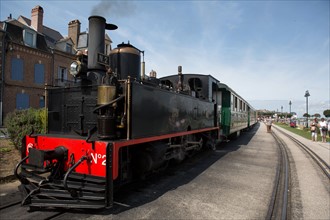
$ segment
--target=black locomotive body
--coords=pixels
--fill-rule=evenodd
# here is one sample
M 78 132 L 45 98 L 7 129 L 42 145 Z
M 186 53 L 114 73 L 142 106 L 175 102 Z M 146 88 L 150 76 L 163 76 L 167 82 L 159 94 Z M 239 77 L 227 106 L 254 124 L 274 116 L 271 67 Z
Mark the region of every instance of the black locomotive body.
M 48 123 L 48 135 L 34 134 L 26 136 L 23 142 L 22 160 L 15 169 L 15 174 L 22 183 L 20 187 L 25 196 L 22 204 L 32 207 L 102 208 L 112 206 L 113 193 L 116 187 L 163 168 L 171 160 L 181 161 L 188 155 L 205 147 L 214 149 L 221 132 L 221 93 L 219 89 L 219 81 L 210 75 L 192 74 L 183 74 L 180 66 L 177 75 L 157 79 L 154 75 L 147 77 L 143 72 L 145 62 L 140 63 L 141 51 L 129 44 L 121 44 L 108 55 L 104 55 L 104 39 L 105 29 L 116 29 L 116 25 L 106 24 L 104 17 L 92 16 L 89 20 L 88 58 L 82 54 L 77 55 L 77 60 L 72 63 L 71 72 L 77 79 L 76 85 L 68 88 L 51 88 L 47 89 Z

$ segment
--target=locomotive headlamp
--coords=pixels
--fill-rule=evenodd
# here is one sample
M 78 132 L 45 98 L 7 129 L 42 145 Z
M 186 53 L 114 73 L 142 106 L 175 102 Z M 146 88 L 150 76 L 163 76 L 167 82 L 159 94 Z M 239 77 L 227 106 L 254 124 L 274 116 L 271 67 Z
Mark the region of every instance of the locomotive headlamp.
M 74 76 L 75 77 L 77 77 L 81 72 L 81 68 L 82 70 L 81 66 L 81 62 L 77 60 L 75 61 L 73 61 L 70 66 L 70 74 Z

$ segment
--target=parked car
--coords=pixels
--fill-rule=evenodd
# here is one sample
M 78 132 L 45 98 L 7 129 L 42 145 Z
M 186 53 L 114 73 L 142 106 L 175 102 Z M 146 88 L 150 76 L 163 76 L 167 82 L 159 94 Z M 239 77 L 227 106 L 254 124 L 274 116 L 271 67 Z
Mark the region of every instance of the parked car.
M 296 121 L 294 120 L 290 120 L 290 127 L 295 128 L 296 126 Z

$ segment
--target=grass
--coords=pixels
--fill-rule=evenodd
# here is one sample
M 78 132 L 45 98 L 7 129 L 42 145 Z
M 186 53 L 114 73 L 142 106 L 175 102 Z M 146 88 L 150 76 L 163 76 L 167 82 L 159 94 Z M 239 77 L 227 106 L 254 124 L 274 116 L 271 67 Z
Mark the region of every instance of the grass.
M 13 149 L 6 147 L 1 147 L 0 149 L 0 153 L 4 153 L 9 152 Z
M 14 150 L 14 147 L 10 141 L 9 139 L 0 138 L 0 153 L 5 153 L 10 152 L 13 148 Z
M 276 125 L 291 132 L 301 136 L 307 139 L 311 140 L 311 134 L 310 129 L 305 128 L 303 129 L 299 129 L 298 127 L 294 128 L 293 128 L 286 124 L 280 123 L 275 123 L 275 125 Z M 319 141 L 323 140 L 321 138 L 320 132 L 318 130 L 317 140 Z M 328 143 L 330 140 L 330 139 L 327 135 L 326 139 Z

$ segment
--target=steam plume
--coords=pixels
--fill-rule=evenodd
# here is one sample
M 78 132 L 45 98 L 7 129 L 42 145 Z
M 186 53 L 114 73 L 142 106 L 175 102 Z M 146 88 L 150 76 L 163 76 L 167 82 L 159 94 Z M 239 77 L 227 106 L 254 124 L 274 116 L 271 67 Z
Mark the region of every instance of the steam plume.
M 97 15 L 106 17 L 108 15 L 115 17 L 124 17 L 133 14 L 135 11 L 135 6 L 133 2 L 132 1 L 128 1 L 112 0 L 111 1 L 105 0 L 101 0 L 101 2 L 92 8 L 91 15 Z

